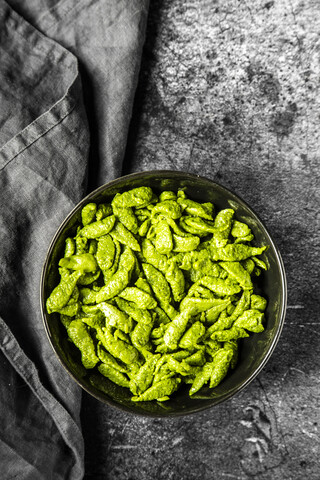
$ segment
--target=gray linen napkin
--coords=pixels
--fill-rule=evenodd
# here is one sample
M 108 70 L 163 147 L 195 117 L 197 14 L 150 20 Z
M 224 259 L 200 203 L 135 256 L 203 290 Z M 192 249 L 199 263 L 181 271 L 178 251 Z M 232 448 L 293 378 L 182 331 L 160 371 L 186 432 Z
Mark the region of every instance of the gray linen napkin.
M 48 246 L 59 224 L 87 191 L 89 174 L 91 189 L 120 174 L 144 37 L 148 1 L 112 0 L 34 0 L 30 2 L 0 0 L 0 293 L 0 447 L 1 479 L 81 479 L 84 474 L 84 448 L 79 419 L 81 390 L 67 375 L 52 351 L 41 321 L 39 291 L 41 270 Z

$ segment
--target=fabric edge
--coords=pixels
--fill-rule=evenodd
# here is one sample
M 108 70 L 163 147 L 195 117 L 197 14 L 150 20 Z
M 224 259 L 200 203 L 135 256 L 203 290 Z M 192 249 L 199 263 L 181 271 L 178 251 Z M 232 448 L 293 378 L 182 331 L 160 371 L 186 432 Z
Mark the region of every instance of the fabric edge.
M 34 363 L 25 354 L 1 316 L 0 319 L 0 337 L 1 339 L 0 348 L 3 353 L 15 370 L 23 379 L 51 417 L 55 423 L 62 437 L 74 455 L 74 466 L 72 467 L 75 479 L 83 478 L 84 472 L 84 442 L 81 430 L 72 417 L 65 409 L 41 383 L 37 369 Z M 64 427 L 69 424 L 68 430 Z

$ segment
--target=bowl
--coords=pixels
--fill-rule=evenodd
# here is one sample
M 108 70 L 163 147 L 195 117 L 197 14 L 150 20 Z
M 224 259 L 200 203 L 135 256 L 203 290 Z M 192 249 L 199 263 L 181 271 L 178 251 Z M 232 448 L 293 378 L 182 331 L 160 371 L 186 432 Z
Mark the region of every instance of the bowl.
M 184 415 L 198 412 L 216 405 L 228 399 L 245 388 L 260 372 L 270 358 L 279 339 L 284 322 L 286 306 L 286 279 L 283 263 L 278 249 L 269 232 L 259 217 L 245 201 L 225 187 L 206 178 L 188 173 L 173 171 L 146 171 L 121 177 L 98 188 L 83 199 L 71 212 L 59 227 L 50 245 L 44 263 L 41 281 L 41 308 L 45 329 L 53 349 L 64 367 L 72 378 L 89 394 L 104 403 L 131 413 L 159 417 Z M 235 218 L 249 225 L 255 235 L 254 246 L 269 245 L 268 253 L 261 258 L 268 263 L 268 269 L 258 279 L 258 287 L 267 299 L 265 331 L 241 340 L 240 345 L 238 363 L 235 369 L 230 371 L 221 383 L 214 390 L 205 386 L 191 399 L 188 393 L 189 388 L 184 385 L 165 402 L 134 402 L 128 389 L 118 386 L 94 371 L 86 370 L 82 367 L 79 353 L 75 346 L 67 340 L 67 334 L 60 321 L 58 314 L 46 312 L 45 303 L 50 293 L 59 281 L 57 266 L 59 260 L 63 255 L 65 238 L 75 235 L 76 224 L 80 222 L 82 208 L 89 202 L 103 202 L 110 201 L 116 193 L 140 186 L 150 186 L 157 194 L 162 191 L 183 188 L 191 199 L 203 202 L 212 202 L 218 209 L 231 208 L 235 210 Z M 104 382 L 96 389 L 97 374 Z

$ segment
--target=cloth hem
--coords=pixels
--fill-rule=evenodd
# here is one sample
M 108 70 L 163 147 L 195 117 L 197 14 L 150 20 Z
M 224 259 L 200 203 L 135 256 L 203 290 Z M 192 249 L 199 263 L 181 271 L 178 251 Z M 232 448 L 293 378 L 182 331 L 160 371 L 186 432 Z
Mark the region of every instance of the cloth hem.
M 79 97 L 80 85 L 79 86 L 80 79 L 77 71 L 68 90 L 64 96 L 59 100 L 48 110 L 41 115 L 12 138 L 0 149 L 0 171 L 3 169 L 22 152 L 53 128 L 61 122 L 72 112 L 76 105 Z M 75 94 L 77 94 L 77 99 Z
M 65 69 L 74 71 L 69 83 L 63 96 L 59 99 L 48 109 L 10 139 L 0 149 L 0 171 L 11 161 L 70 114 L 75 107 L 80 98 L 81 86 L 81 81 L 78 66 L 78 61 L 74 54 L 53 40 L 47 37 L 27 22 L 21 23 L 21 17 L 12 9 L 7 5 L 7 12 L 4 13 L 8 16 L 11 27 L 15 33 L 24 41 L 26 36 L 29 34 L 38 40 L 37 44 L 32 47 L 35 48 L 44 55 L 46 55 L 48 43 L 56 45 L 57 50 L 68 58 Z
M 0 316 L 0 335 L 1 339 L 0 348 L 3 353 L 16 371 L 21 376 L 44 407 L 55 423 L 65 442 L 74 453 L 75 461 L 75 470 L 76 478 L 82 478 L 84 471 L 84 443 L 81 430 L 72 417 L 65 409 L 41 383 L 38 372 L 34 363 L 28 358 L 19 345 L 9 328 Z M 70 427 L 67 431 L 65 425 L 69 425 Z

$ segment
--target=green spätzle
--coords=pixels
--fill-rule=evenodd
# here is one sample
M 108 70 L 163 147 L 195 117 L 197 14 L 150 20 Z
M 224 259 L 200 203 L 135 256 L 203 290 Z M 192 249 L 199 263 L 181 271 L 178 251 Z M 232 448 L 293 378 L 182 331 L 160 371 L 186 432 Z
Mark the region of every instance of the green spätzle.
M 187 376 L 198 373 L 199 369 L 198 367 L 189 365 L 185 360 L 182 360 L 181 362 L 170 356 L 168 360 L 167 364 L 170 370 L 182 376 L 182 377 Z
M 222 343 L 217 341 L 210 338 L 203 341 L 206 355 L 212 360 L 216 354 L 218 350 L 220 350 L 223 346 L 223 344 Z
M 79 277 L 78 282 L 79 285 L 89 285 L 96 281 L 100 276 L 101 271 L 98 269 L 97 268 L 96 272 L 90 272 L 84 273 Z
M 97 306 L 104 315 L 106 319 L 106 325 L 122 330 L 124 333 L 128 333 L 132 331 L 133 327 L 133 323 L 131 318 L 127 316 L 124 312 L 120 310 L 112 304 L 105 302 L 97 304 Z
M 198 347 L 197 346 L 198 341 L 202 338 L 206 330 L 205 326 L 199 321 L 197 321 L 192 324 L 188 330 L 186 330 L 179 342 L 179 347 L 182 348 L 189 350 L 193 350 Z
M 214 324 L 218 319 L 221 313 L 226 310 L 227 307 L 231 304 L 231 300 L 225 300 L 219 304 L 215 305 L 204 312 L 202 312 L 202 321 L 206 321 L 209 324 Z M 210 328 L 209 326 L 207 330 Z
M 155 205 L 152 210 L 152 215 L 153 217 L 158 214 L 160 214 L 166 217 L 173 219 L 179 219 L 181 216 L 181 212 L 182 212 L 181 208 L 178 203 L 174 200 L 165 200 L 162 202 L 160 202 Z
M 164 273 L 166 273 L 168 266 L 168 260 L 166 256 L 158 252 L 154 246 L 151 241 L 146 238 L 142 240 L 142 253 L 147 262 L 151 264 L 159 270 Z
M 200 236 L 205 236 L 211 233 L 216 233 L 217 229 L 211 221 L 205 220 L 201 217 L 183 216 L 180 220 L 180 225 L 183 229 L 191 234 L 194 234 Z
M 221 331 L 217 331 L 212 334 L 211 337 L 213 340 L 217 340 L 219 342 L 225 342 L 242 338 L 248 337 L 249 335 L 244 328 L 238 327 L 233 325 L 232 327 Z
M 108 269 L 104 269 L 102 273 L 104 278 L 105 283 L 112 277 L 117 270 L 119 266 L 120 259 L 122 252 L 122 248 L 120 244 L 121 243 L 117 240 L 113 238 L 113 242 L 115 246 L 115 254 L 113 260 L 112 266 Z
M 226 375 L 233 355 L 234 354 L 232 350 L 228 348 L 224 348 L 219 350 L 215 356 L 213 360 L 213 366 L 210 377 L 210 388 L 213 388 L 218 385 L 221 381 Z
M 157 251 L 162 254 L 169 254 L 173 249 L 173 240 L 172 233 L 168 224 L 165 220 L 161 220 L 156 224 L 155 229 L 155 235 L 154 244 Z
M 119 372 L 127 374 L 129 369 L 125 366 L 120 365 L 120 363 L 109 353 L 105 350 L 101 343 L 102 342 L 98 342 L 97 347 L 97 355 L 98 357 L 103 363 L 108 365 L 119 371 Z
M 153 295 L 152 290 L 152 289 L 146 278 L 144 278 L 141 276 L 139 276 L 135 283 L 135 286 L 140 289 L 152 296 Z M 141 262 L 143 262 L 143 259 L 141 259 Z
M 130 384 L 130 382 L 127 376 L 119 371 L 109 364 L 101 363 L 98 367 L 99 372 L 103 375 L 108 378 L 115 383 L 120 386 L 129 388 Z
M 113 206 L 113 211 L 118 220 L 131 232 L 134 234 L 138 233 L 139 227 L 138 221 L 131 207 L 117 207 Z
M 139 308 L 136 304 L 136 303 L 128 301 L 120 297 L 116 297 L 116 302 L 118 307 L 129 316 L 138 323 L 142 323 L 148 325 L 152 324 L 153 322 L 152 317 L 148 310 L 146 309 Z
M 203 387 L 209 380 L 210 379 L 213 368 L 213 362 L 211 362 L 207 361 L 203 366 L 200 371 L 196 374 L 192 383 L 192 385 L 189 392 L 191 397 L 193 395 Z
M 96 297 L 96 302 L 100 303 L 106 300 L 108 300 L 114 297 L 124 290 L 129 283 L 131 276 L 135 263 L 135 258 L 130 248 L 126 248 L 120 257 L 119 262 L 118 269 L 99 291 Z
M 152 309 L 156 307 L 157 306 L 157 302 L 156 301 L 151 295 L 144 291 L 136 287 L 127 287 L 119 293 L 119 296 L 124 299 L 132 302 L 136 303 L 139 308 L 146 309 Z
M 225 280 L 216 277 L 204 276 L 199 281 L 200 285 L 204 286 L 210 290 L 214 293 L 219 296 L 228 296 L 236 294 L 241 291 L 241 286 L 238 284 L 232 284 Z
M 97 208 L 96 215 L 96 221 L 99 221 L 105 218 L 110 215 L 112 215 L 113 211 L 111 205 L 109 204 L 99 204 Z
M 171 292 L 169 284 L 164 275 L 157 269 L 152 265 L 148 263 L 142 263 L 142 268 L 145 275 L 149 283 L 152 287 L 152 289 L 157 300 L 162 304 L 169 304 L 171 300 Z
M 139 350 L 142 348 L 147 348 L 145 349 L 149 350 L 152 348 L 151 344 L 149 343 L 151 331 L 153 327 L 153 324 L 147 324 L 139 322 L 140 323 L 137 323 L 130 337 L 133 345 Z
M 146 236 L 148 232 L 151 225 L 151 220 L 148 218 L 144 219 L 146 220 L 142 220 L 142 222 L 139 228 L 138 232 L 140 237 L 142 237 Z
M 74 347 L 80 352 L 83 368 L 94 371 L 90 377 L 95 387 L 107 392 L 113 382 L 115 388 L 129 388 L 134 402 L 165 401 L 183 384 L 190 385 L 189 393 L 192 398 L 205 385 L 214 389 L 232 369 L 236 368 L 240 339 L 262 332 L 267 318 L 267 300 L 255 291 L 255 278 L 267 268 L 267 247 L 251 245 L 254 235 L 249 226 L 235 219 L 236 213 L 231 207 L 217 212 L 213 204 L 190 199 L 183 188 L 175 192 L 166 190 L 156 195 L 150 187 L 142 186 L 120 193 L 102 203 L 87 203 L 81 213 L 81 224 L 77 225 L 74 237 L 70 236 L 66 239 L 64 253 L 58 265 L 60 280 L 47 299 L 47 312 L 58 315 Z
M 80 313 L 79 317 L 82 321 L 92 329 L 95 329 L 104 327 L 106 323 L 104 315 L 98 310 L 92 314 L 89 315 L 91 316 L 86 316 L 86 314 L 82 315 Z
M 132 397 L 132 401 L 149 401 L 154 400 L 161 401 L 168 400 L 170 395 L 176 390 L 178 386 L 181 381 L 181 379 L 177 377 L 168 377 L 170 378 L 165 378 L 157 383 L 156 383 L 143 392 L 141 395 Z
M 243 328 L 251 332 L 259 333 L 264 330 L 263 324 L 264 318 L 264 314 L 258 310 L 254 309 L 246 310 L 241 316 L 239 316 L 232 326 Z
M 82 359 L 83 366 L 88 369 L 94 368 L 99 360 L 96 354 L 95 346 L 93 340 L 89 334 L 87 326 L 80 320 L 73 320 L 67 328 L 69 338 L 78 348 L 80 350 Z
M 124 224 L 120 222 L 116 222 L 116 223 L 113 229 L 111 229 L 110 233 L 112 237 L 113 238 L 119 241 L 120 243 L 129 247 L 133 250 L 136 251 L 140 251 L 141 249 L 139 242 L 137 240 L 130 230 L 128 230 Z
M 244 223 L 234 220 L 232 224 L 231 233 L 232 236 L 238 238 L 243 238 L 249 236 L 247 235 L 251 235 L 251 230 L 249 226 Z
M 82 273 L 81 271 L 77 270 L 76 271 L 68 275 L 62 277 L 59 284 L 55 288 L 50 295 L 46 302 L 46 306 L 48 313 L 57 312 L 66 306 L 73 292 Z
M 116 250 L 116 246 L 109 234 L 103 236 L 99 238 L 97 248 L 96 255 L 96 259 L 99 266 L 102 272 L 107 271 L 112 267 L 115 258 Z
M 191 235 L 187 236 L 181 236 L 174 234 L 173 235 L 173 251 L 176 252 L 185 252 L 194 251 L 198 246 L 200 242 L 200 238 L 196 236 Z
M 75 240 L 69 237 L 68 237 L 65 242 L 65 248 L 64 257 L 67 258 L 72 256 L 73 255 L 74 255 L 76 247 L 75 242 Z
M 208 220 L 213 220 L 213 205 L 209 203 L 205 203 L 201 204 L 192 200 L 186 198 L 182 198 L 180 197 L 177 201 L 183 209 L 186 214 L 202 218 Z
M 153 190 L 149 187 L 138 187 L 125 192 L 124 193 L 115 195 L 113 201 L 111 202 L 112 206 L 119 207 L 133 207 L 142 208 L 148 205 L 151 201 L 153 197 Z
M 267 302 L 266 299 L 259 295 L 253 294 L 251 296 L 251 307 L 252 309 L 256 309 L 260 311 L 264 312 L 267 306 Z
M 220 266 L 232 277 L 235 279 L 244 290 L 252 289 L 253 287 L 252 281 L 251 277 L 249 273 L 240 263 L 241 262 L 233 261 L 230 261 L 226 262 L 220 262 Z
M 176 262 L 172 261 L 174 262 L 170 262 L 167 270 L 165 274 L 166 279 L 170 285 L 175 302 L 180 302 L 185 294 L 185 279 L 183 273 L 179 267 L 177 266 Z
M 85 253 L 78 255 L 72 255 L 66 258 L 62 258 L 59 262 L 59 266 L 72 270 L 79 270 L 83 272 L 94 272 L 97 270 L 98 266 L 96 259 L 91 253 Z
M 92 223 L 96 216 L 97 209 L 97 205 L 94 203 L 89 203 L 82 209 L 81 214 L 82 222 L 83 226 L 85 226 L 91 223 Z
M 87 239 L 98 238 L 109 233 L 113 229 L 116 219 L 115 215 L 111 215 L 101 220 L 91 223 L 85 226 L 79 231 L 78 235 Z
M 159 196 L 159 201 L 162 202 L 166 200 L 172 200 L 176 201 L 177 200 L 177 196 L 175 192 L 171 191 L 163 191 Z
M 245 260 L 256 255 L 261 255 L 267 248 L 265 247 L 258 248 L 243 244 L 229 244 L 224 247 L 216 248 L 212 247 L 210 250 L 210 256 L 212 260 L 216 261 L 220 260 L 225 261 L 233 261 L 231 262 Z
M 204 298 L 192 297 L 186 296 L 182 301 L 180 305 L 180 311 L 184 312 L 188 312 L 189 315 L 194 316 L 198 315 L 200 313 L 209 311 L 212 308 L 216 306 L 221 306 L 223 305 L 225 309 L 227 300 L 222 299 L 213 297 L 214 298 Z
M 167 329 L 163 337 L 164 342 L 168 350 L 175 350 L 177 347 L 180 339 L 184 332 L 189 321 L 191 316 L 188 310 L 183 311 L 172 320 Z
M 232 228 L 232 223 L 235 211 L 232 209 L 224 209 L 219 212 L 215 218 L 214 222 L 214 226 L 217 230 L 214 234 L 212 240 L 213 245 L 218 246 L 216 247 L 221 247 L 225 246 L 228 242 L 228 238 Z
M 138 361 L 139 355 L 138 351 L 133 346 L 122 340 L 114 336 L 110 327 L 105 327 L 107 328 L 97 329 L 97 337 L 101 342 L 105 349 L 113 356 L 119 359 L 127 365 L 131 365 Z
M 255 256 L 253 256 L 252 259 L 254 261 L 257 266 L 258 267 L 263 270 L 267 270 L 268 269 L 267 265 L 262 259 L 258 258 Z
M 79 302 L 76 303 L 68 304 L 60 309 L 59 309 L 58 313 L 71 317 L 75 317 L 79 312 L 81 308 L 81 306 Z
M 85 253 L 87 253 L 87 248 L 88 240 L 86 237 L 82 237 L 77 235 L 75 238 L 75 254 L 78 255 Z
M 206 362 L 206 358 L 204 353 L 204 349 L 199 349 L 194 353 L 185 358 L 185 362 L 193 366 L 203 366 Z
M 147 359 L 145 363 L 140 367 L 135 376 L 131 378 L 129 387 L 133 395 L 140 395 L 148 389 L 152 383 L 154 375 L 154 371 L 157 363 L 160 357 L 159 353 L 158 355 L 153 355 Z

